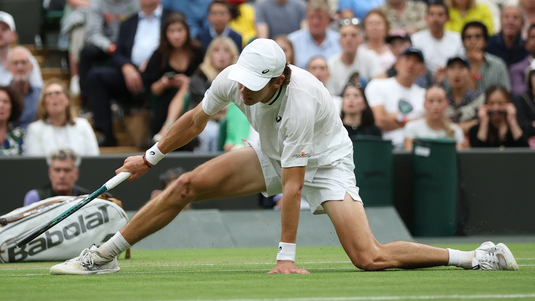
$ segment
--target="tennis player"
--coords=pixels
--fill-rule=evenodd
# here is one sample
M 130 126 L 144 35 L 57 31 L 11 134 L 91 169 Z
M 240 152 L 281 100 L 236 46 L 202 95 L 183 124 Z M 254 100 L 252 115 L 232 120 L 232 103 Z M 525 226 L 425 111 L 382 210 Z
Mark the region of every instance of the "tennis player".
M 372 234 L 356 184 L 351 140 L 343 126 L 327 89 L 309 72 L 287 64 L 283 50 L 271 39 L 256 39 L 244 49 L 237 63 L 227 68 L 216 77 L 200 105 L 178 119 L 163 139 L 141 156 L 128 157 L 116 172 L 127 171 L 132 173 L 130 180 L 139 178 L 168 153 L 184 145 L 201 133 L 212 116 L 231 102 L 235 103 L 244 113 L 259 135 L 259 144 L 244 143 L 248 146 L 225 154 L 208 161 L 191 172 L 184 174 L 155 198 L 142 207 L 123 229 L 100 247 L 93 246 L 82 251 L 80 256 L 52 267 L 51 274 L 93 274 L 118 272 L 117 256 L 145 237 L 163 228 L 176 217 L 188 203 L 209 199 L 238 197 L 263 192 L 268 195 L 283 193 L 284 200 L 281 211 L 282 234 L 276 257 L 278 264 L 268 273 L 309 273 L 295 264 L 297 231 L 301 196 L 309 203 L 313 214 L 328 214 L 344 249 L 355 266 L 366 271 L 382 270 L 389 268 L 417 268 L 449 265 L 470 269 L 518 270 L 518 265 L 510 250 L 503 244 L 484 243 L 476 250 L 467 252 L 450 249 L 443 249 L 415 243 L 399 241 L 380 245 Z

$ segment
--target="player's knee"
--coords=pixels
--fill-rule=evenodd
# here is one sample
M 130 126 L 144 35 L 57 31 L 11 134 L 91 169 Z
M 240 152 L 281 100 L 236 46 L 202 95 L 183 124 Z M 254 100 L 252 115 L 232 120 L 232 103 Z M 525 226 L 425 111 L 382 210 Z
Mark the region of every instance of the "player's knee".
M 173 199 L 178 203 L 189 203 L 193 201 L 196 195 L 194 187 L 194 182 L 191 177 L 190 172 L 182 175 L 170 185 L 168 193 L 173 196 Z
M 351 260 L 352 262 L 356 267 L 365 271 L 376 271 L 382 269 L 380 265 L 379 266 L 379 261 L 377 257 L 370 253 L 362 252 L 357 255 L 351 256 Z

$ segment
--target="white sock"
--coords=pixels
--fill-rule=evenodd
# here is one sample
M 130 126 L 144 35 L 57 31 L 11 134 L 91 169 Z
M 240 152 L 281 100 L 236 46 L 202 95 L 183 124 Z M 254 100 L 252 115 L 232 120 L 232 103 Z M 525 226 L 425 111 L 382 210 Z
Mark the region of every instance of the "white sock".
M 462 251 L 451 249 L 448 248 L 449 255 L 449 259 L 448 266 L 454 266 L 461 267 L 467 269 L 471 269 L 472 267 L 472 260 L 475 256 L 474 251 Z
M 111 259 L 117 256 L 132 246 L 124 239 L 124 238 L 120 232 L 117 232 L 113 237 L 99 247 L 96 252 L 104 259 Z

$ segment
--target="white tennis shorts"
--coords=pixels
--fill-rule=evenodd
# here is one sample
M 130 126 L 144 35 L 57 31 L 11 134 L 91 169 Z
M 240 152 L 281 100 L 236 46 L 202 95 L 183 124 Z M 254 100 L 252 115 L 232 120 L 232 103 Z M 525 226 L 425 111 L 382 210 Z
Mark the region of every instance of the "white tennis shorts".
M 359 194 L 359 189 L 356 185 L 356 180 L 354 172 L 353 153 L 351 153 L 346 156 L 334 162 L 328 166 L 318 166 L 317 159 L 309 159 L 305 174 L 304 186 L 302 190 L 302 197 L 309 203 L 312 214 L 326 214 L 321 204 L 326 201 L 342 201 L 347 193 L 356 201 L 363 202 Z M 252 143 L 244 139 L 244 145 L 253 147 L 259 159 L 264 177 L 267 191 L 262 193 L 265 197 L 282 193 L 281 172 L 281 163 L 265 155 L 256 143 Z

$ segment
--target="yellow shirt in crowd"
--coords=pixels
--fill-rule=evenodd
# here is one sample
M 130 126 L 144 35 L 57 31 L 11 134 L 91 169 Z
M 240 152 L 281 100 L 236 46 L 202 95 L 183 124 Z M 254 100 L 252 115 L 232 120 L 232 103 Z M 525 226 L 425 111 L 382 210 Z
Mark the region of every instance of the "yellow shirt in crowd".
M 450 20 L 445 24 L 445 29 L 461 33 L 463 28 L 466 23 L 473 21 L 478 21 L 484 24 L 487 28 L 489 36 L 494 34 L 493 27 L 493 21 L 491 13 L 489 9 L 486 5 L 482 4 L 477 4 L 476 7 L 468 10 L 466 15 L 462 16 L 458 9 L 454 8 L 449 8 Z
M 244 3 L 239 5 L 240 16 L 229 23 L 230 28 L 238 33 L 242 36 L 243 48 L 257 36 L 255 25 L 255 9 L 249 4 Z

